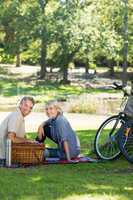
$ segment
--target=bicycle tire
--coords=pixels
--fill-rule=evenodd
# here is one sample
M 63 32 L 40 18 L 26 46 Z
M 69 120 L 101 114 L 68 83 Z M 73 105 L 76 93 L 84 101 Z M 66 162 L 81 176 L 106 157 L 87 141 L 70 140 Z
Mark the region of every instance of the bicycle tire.
M 97 130 L 94 142 L 94 149 L 96 154 L 98 158 L 105 160 L 113 160 L 119 158 L 121 154 L 121 152 L 118 145 L 117 140 L 117 131 L 118 133 L 117 127 L 117 123 L 115 128 L 115 125 L 116 121 L 118 122 L 120 127 L 118 127 L 118 130 L 121 126 L 121 125 L 123 122 L 119 115 L 115 115 L 111 117 L 110 117 L 102 123 L 98 130 Z M 105 142 L 105 144 L 102 140 L 103 143 L 101 147 L 100 144 L 100 137 L 105 133 L 107 132 L 107 136 Z M 114 127 L 113 127 L 107 131 L 106 132 L 107 125 L 111 125 L 111 121 L 112 122 L 114 123 Z M 107 149 L 109 153 L 109 148 L 111 152 L 112 151 L 112 154 L 107 153 L 106 151 Z M 113 152 L 112 149 L 114 148 L 114 151 L 116 147 L 116 151 Z M 105 149 L 105 152 L 102 150 Z
M 133 164 L 133 122 L 132 124 L 128 123 L 130 124 L 126 124 L 128 125 L 126 126 L 119 132 L 118 139 L 118 144 L 121 151 L 123 155 L 129 162 Z

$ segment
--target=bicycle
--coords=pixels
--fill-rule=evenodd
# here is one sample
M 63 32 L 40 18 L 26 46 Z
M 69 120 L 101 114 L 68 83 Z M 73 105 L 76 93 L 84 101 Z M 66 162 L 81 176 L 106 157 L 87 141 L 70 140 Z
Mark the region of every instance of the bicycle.
M 128 120 L 126 124 L 125 122 L 125 125 L 122 127 L 121 128 L 118 132 L 118 145 L 120 150 L 126 159 L 131 163 L 133 163 L 133 120 Z
M 106 160 L 113 160 L 119 158 L 120 154 L 124 152 L 123 148 L 125 144 L 125 142 L 124 137 L 122 141 L 122 135 L 120 135 L 120 133 L 118 138 L 118 133 L 126 123 L 129 119 L 128 117 L 123 111 L 125 109 L 129 95 L 126 90 L 121 86 L 123 85 L 119 85 L 116 83 L 114 83 L 112 87 L 113 88 L 117 90 L 122 90 L 123 92 L 123 97 L 122 101 L 121 106 L 120 105 L 122 112 L 121 110 L 118 114 L 110 117 L 102 123 L 98 130 L 97 130 L 94 142 L 94 149 L 96 154 L 98 158 Z M 119 143 L 118 141 L 119 139 Z M 124 106 L 124 109 L 123 108 Z

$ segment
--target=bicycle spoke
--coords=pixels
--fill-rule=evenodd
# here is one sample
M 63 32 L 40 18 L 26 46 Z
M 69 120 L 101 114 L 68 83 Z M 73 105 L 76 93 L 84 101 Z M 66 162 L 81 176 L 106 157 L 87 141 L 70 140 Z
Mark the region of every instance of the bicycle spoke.
M 98 131 L 95 140 L 95 149 L 97 154 L 100 158 L 110 160 L 116 158 L 120 153 L 120 151 L 117 144 L 117 132 L 121 126 L 121 120 L 115 116 L 114 116 L 105 121 L 101 126 Z
M 122 152 L 125 157 L 129 162 L 133 163 L 133 129 L 129 127 L 125 130 L 123 131 L 125 132 L 122 132 L 119 138 L 119 145 Z

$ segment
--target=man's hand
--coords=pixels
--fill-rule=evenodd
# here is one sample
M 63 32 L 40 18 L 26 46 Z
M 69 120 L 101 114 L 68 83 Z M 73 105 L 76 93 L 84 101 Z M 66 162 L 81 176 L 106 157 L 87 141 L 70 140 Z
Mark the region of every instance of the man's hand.
M 17 143 L 23 143 L 30 142 L 33 140 L 26 139 L 24 136 L 24 138 L 16 136 L 16 133 L 12 132 L 9 132 L 8 134 L 8 138 L 12 140 L 12 142 Z

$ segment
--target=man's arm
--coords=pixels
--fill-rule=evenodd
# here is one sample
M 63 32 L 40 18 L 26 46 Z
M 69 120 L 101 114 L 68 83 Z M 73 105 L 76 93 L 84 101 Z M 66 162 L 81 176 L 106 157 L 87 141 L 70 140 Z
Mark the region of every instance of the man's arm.
M 16 143 L 27 142 L 31 142 L 33 141 L 25 138 L 22 138 L 15 135 L 17 134 L 13 132 L 9 132 L 8 134 L 8 138 L 12 140 L 12 142 Z

